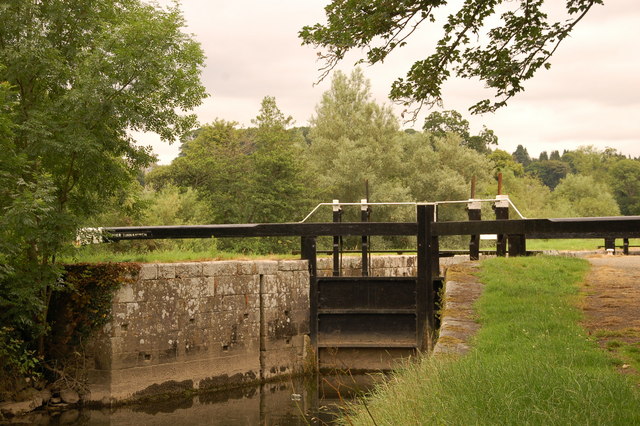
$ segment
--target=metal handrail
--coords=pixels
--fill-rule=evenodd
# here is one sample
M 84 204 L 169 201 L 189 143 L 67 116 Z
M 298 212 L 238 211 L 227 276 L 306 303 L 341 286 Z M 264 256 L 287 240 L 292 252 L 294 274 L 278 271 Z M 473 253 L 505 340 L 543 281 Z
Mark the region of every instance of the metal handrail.
M 307 221 L 320 207 L 325 206 L 373 206 L 377 205 L 384 206 L 391 206 L 395 205 L 402 206 L 430 205 L 459 204 L 465 204 L 471 202 L 488 202 L 507 201 L 521 219 L 526 219 L 509 198 L 494 198 L 492 199 L 478 199 L 458 200 L 454 200 L 430 202 L 357 202 L 319 203 L 298 223 L 303 223 Z

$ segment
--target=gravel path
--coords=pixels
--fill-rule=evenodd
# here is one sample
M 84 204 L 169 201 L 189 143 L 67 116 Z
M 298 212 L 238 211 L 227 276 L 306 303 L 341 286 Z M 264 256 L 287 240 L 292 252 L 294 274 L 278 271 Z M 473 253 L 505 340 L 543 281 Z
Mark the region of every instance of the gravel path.
M 621 360 L 619 368 L 622 373 L 636 375 L 640 382 L 640 371 L 633 367 L 631 362 L 617 347 L 621 343 L 628 347 L 640 348 L 640 256 L 613 256 L 601 255 L 586 258 L 593 265 L 585 281 L 583 289 L 585 295 L 583 308 L 585 315 L 583 324 L 590 334 L 595 337 L 602 348 L 611 351 L 615 357 Z

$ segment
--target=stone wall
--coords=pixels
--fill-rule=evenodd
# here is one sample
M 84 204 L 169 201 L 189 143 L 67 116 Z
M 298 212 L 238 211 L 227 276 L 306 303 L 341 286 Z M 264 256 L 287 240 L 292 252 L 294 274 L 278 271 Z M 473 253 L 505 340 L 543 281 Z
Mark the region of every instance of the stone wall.
M 218 261 L 143 265 L 137 281 L 120 289 L 113 301 L 113 319 L 90 345 L 89 358 L 94 364 L 88 373 L 92 400 L 106 402 L 181 390 L 228 387 L 297 372 L 304 368 L 308 336 L 309 277 L 306 260 L 262 261 Z
M 391 256 L 371 256 L 369 266 L 370 276 L 413 276 L 417 275 L 417 264 L 415 255 L 395 255 Z M 342 276 L 360 276 L 362 271 L 362 261 L 361 256 L 343 256 L 341 263 Z M 333 259 L 330 257 L 320 257 L 317 262 L 318 276 L 331 276 L 333 268 Z
M 379 256 L 375 255 L 370 257 L 369 268 L 369 276 L 417 276 L 417 260 L 416 255 L 389 255 Z M 342 259 L 342 276 L 360 276 L 362 271 L 362 261 L 361 256 L 344 256 Z M 320 257 L 317 262 L 318 276 L 332 276 L 333 261 L 332 257 Z M 440 262 L 441 274 L 443 274 L 450 265 L 457 264 L 465 261 L 469 261 L 469 255 L 456 255 L 456 256 L 440 258 Z
M 307 260 L 215 261 L 142 265 L 137 281 L 120 289 L 114 298 L 112 308 L 113 319 L 88 346 L 90 400 L 108 402 L 188 390 L 230 387 L 299 372 L 313 365 L 312 349 L 308 346 L 309 318 L 309 277 Z M 371 256 L 370 276 L 416 276 L 416 256 Z M 356 276 L 361 274 L 361 259 L 357 256 L 345 256 L 342 261 L 343 275 Z M 318 275 L 331 276 L 332 258 L 318 258 Z M 443 266 L 450 261 L 442 258 Z

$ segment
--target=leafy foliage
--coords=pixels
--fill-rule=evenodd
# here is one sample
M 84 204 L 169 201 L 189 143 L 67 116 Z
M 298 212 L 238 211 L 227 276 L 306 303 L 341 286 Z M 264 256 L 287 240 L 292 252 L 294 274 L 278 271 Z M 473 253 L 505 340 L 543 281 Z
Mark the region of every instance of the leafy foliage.
M 183 113 L 199 104 L 206 95 L 199 79 L 204 57 L 199 45 L 181 30 L 184 22 L 176 6 L 165 10 L 138 0 L 101 0 L 41 1 L 17 0 L 0 6 L 0 83 L 0 141 L 3 154 L 0 164 L 0 285 L 0 318 L 4 324 L 11 324 L 29 345 L 38 340 L 39 355 L 44 356 L 43 336 L 47 333 L 47 308 L 53 293 L 68 288 L 61 280 L 56 258 L 71 242 L 77 226 L 88 217 L 108 207 L 108 200 L 118 200 L 141 169 L 153 160 L 149 149 L 136 146 L 128 134 L 130 130 L 153 131 L 169 142 L 180 136 L 195 124 L 195 116 Z
M 68 290 L 64 292 L 58 292 L 53 299 L 49 319 L 52 329 L 47 341 L 51 353 L 58 357 L 63 357 L 68 351 L 85 342 L 92 333 L 107 324 L 112 318 L 112 305 L 113 297 L 119 288 L 125 284 L 135 282 L 141 265 L 133 264 L 101 263 L 103 264 L 87 264 L 65 265 L 63 279 Z
M 469 129 L 469 122 L 463 118 L 459 112 L 451 110 L 441 112 L 433 111 L 425 120 L 423 129 L 437 136 L 443 136 L 447 133 L 452 133 L 456 134 L 462 138 L 462 145 L 473 149 L 481 153 L 491 153 L 490 145 L 498 145 L 498 139 L 494 132 L 484 126 L 482 130 L 478 135 L 472 136 Z
M 569 165 L 559 160 L 539 160 L 530 163 L 526 168 L 527 172 L 534 176 L 538 177 L 545 185 L 554 190 L 562 178 L 566 177 L 570 170 Z
M 611 180 L 611 186 L 613 189 L 614 195 L 620 207 L 622 214 L 629 215 L 640 215 L 640 160 L 622 159 L 612 166 L 610 170 Z
M 592 176 L 584 175 L 569 175 L 562 180 L 553 192 L 553 198 L 557 206 L 557 211 L 563 216 L 591 217 L 602 216 L 614 216 L 620 214 L 620 210 L 614 198 L 606 184 L 596 181 Z
M 281 222 L 298 220 L 307 209 L 315 191 L 309 187 L 308 169 L 303 153 L 307 146 L 299 129 L 291 128 L 294 121 L 279 110 L 275 98 L 268 96 L 263 99 L 258 115 L 253 122 L 256 127 L 241 130 L 235 122 L 218 120 L 197 130 L 191 139 L 183 141 L 180 156 L 169 165 L 154 168 L 145 178 L 150 187 L 161 188 L 171 184 L 185 191 L 191 188 L 197 191 L 197 197 L 205 207 L 207 221 L 215 223 Z M 297 242 L 281 239 L 270 241 L 245 241 L 226 240 L 218 242 L 220 247 L 243 251 L 256 250 L 262 252 L 290 250 Z
M 433 53 L 412 65 L 405 78 L 398 78 L 392 85 L 390 97 L 404 105 L 419 104 L 413 118 L 422 105 L 432 106 L 442 103 L 442 86 L 452 73 L 462 78 L 477 78 L 495 91 L 495 100 L 481 100 L 470 108 L 475 113 L 493 111 L 505 105 L 509 99 L 524 89 L 523 83 L 530 78 L 542 67 L 550 68 L 549 60 L 561 43 L 595 4 L 603 4 L 603 0 L 566 0 L 563 17 L 556 20 L 549 17 L 543 0 L 467 0 L 448 16 L 443 25 L 444 34 L 433 48 Z M 350 50 L 364 50 L 366 59 L 360 61 L 372 64 L 383 62 L 391 52 L 406 45 L 408 39 L 424 22 L 435 24 L 437 13 L 449 3 L 445 0 L 391 0 L 333 0 L 325 9 L 328 23 L 304 27 L 299 34 L 305 44 L 311 44 L 325 51 L 318 54 L 325 62 L 321 78 L 327 75 Z

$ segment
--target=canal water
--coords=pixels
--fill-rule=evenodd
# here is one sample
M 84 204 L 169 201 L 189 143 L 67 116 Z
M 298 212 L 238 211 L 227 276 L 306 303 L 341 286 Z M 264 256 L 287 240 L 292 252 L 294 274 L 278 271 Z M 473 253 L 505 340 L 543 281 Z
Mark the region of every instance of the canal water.
M 379 373 L 375 374 L 354 376 L 348 375 L 295 378 L 285 382 L 269 383 L 258 386 L 196 395 L 189 397 L 176 397 L 167 401 L 112 408 L 70 410 L 53 415 L 42 413 L 30 419 L 33 424 L 50 425 L 163 425 L 171 426 L 186 425 L 219 425 L 223 426 L 248 425 L 300 426 L 305 425 L 331 425 L 346 402 L 355 402 L 371 388 L 376 381 L 380 381 L 384 376 Z

